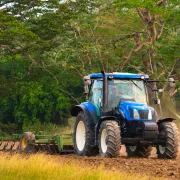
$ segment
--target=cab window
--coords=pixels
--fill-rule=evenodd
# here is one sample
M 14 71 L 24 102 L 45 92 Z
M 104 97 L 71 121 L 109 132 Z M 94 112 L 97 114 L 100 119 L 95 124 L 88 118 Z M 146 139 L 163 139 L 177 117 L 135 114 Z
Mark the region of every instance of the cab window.
M 94 80 L 93 84 L 91 86 L 90 94 L 89 99 L 92 103 L 93 104 L 97 107 L 100 108 L 100 107 L 102 103 L 103 102 L 99 102 L 99 99 L 102 99 L 102 94 L 103 90 L 102 92 L 103 85 L 103 81 L 101 80 Z

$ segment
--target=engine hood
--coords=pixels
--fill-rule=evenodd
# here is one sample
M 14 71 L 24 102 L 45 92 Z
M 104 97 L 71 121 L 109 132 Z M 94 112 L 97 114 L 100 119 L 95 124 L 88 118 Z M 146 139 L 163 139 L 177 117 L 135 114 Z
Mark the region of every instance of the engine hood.
M 143 103 L 136 102 L 132 101 L 122 101 L 119 106 L 119 111 L 122 116 L 128 120 L 152 120 L 152 115 L 150 107 Z M 139 117 L 139 118 L 136 117 L 140 116 Z

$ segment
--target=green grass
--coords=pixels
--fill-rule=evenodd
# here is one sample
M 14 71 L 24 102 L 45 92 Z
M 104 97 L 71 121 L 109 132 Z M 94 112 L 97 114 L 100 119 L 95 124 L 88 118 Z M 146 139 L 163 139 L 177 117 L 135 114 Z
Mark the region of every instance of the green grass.
M 76 164 L 76 162 L 69 162 L 68 160 L 60 158 L 56 159 L 57 156 L 51 156 L 40 154 L 33 155 L 29 156 L 25 155 L 9 155 L 4 153 L 0 153 L 0 179 L 3 180 L 40 180 L 75 180 L 73 179 L 80 180 L 101 180 L 105 179 L 112 180 L 149 180 L 162 179 L 160 178 L 155 178 L 146 176 L 142 174 L 134 174 L 117 171 L 116 170 L 112 171 L 112 170 L 108 171 L 103 169 L 103 167 L 96 168 L 89 167 L 87 164 L 83 165 Z

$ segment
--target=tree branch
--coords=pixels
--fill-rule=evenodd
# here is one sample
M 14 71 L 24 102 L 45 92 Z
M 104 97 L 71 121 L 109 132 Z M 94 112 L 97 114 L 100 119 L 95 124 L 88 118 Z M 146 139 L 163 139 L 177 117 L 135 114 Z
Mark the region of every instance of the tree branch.
M 59 87 L 59 82 L 55 75 L 50 71 L 47 69 L 45 63 L 44 65 L 44 61 L 43 63 L 42 61 L 43 67 L 49 74 L 53 76 L 53 77 L 56 81 L 56 83 L 59 89 L 66 94 L 68 94 L 73 100 L 79 104 L 81 103 L 70 93 L 66 91 Z
M 143 42 L 137 46 L 138 47 L 134 49 L 135 52 L 139 51 L 142 47 L 148 45 L 152 43 L 150 42 Z
M 178 60 L 177 58 L 173 65 L 170 72 L 169 73 L 167 78 L 169 78 L 174 70 L 175 67 Z
M 160 28 L 160 30 L 157 36 L 157 38 L 158 40 L 161 36 L 163 32 L 164 28 L 164 23 L 161 23 Z
M 59 87 L 60 90 L 71 97 L 77 104 L 80 104 L 80 102 L 70 93 L 66 91 Z

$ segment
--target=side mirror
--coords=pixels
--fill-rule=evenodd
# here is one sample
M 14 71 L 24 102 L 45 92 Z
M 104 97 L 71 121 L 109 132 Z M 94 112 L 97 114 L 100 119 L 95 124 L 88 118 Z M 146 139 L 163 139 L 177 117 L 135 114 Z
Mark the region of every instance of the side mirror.
M 89 76 L 85 76 L 83 77 L 84 89 L 84 95 L 86 96 L 86 100 L 88 100 L 89 89 L 88 86 L 89 85 L 91 84 L 91 80 Z
M 169 82 L 168 85 L 170 88 L 174 88 L 175 87 L 175 83 L 174 78 L 169 78 L 168 81 Z
M 85 85 L 84 88 L 84 95 L 86 95 L 87 96 L 89 92 L 88 85 Z
M 83 92 L 83 95 L 87 96 L 88 94 L 88 92 Z
M 84 76 L 83 78 L 84 86 L 90 85 L 91 84 L 91 80 L 89 76 Z

